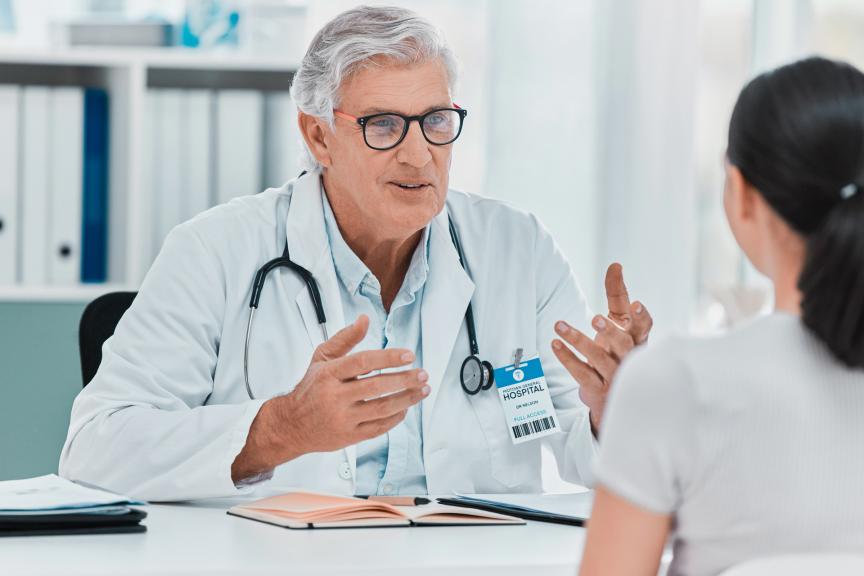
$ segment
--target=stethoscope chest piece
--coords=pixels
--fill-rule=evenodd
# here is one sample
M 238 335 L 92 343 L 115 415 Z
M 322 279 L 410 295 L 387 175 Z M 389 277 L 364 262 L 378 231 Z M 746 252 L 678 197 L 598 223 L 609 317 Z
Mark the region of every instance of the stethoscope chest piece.
M 470 395 L 475 395 L 481 390 L 486 390 L 492 387 L 494 379 L 494 373 L 492 365 L 487 361 L 481 361 L 477 356 L 472 354 L 463 361 L 460 372 L 460 379 L 463 390 Z

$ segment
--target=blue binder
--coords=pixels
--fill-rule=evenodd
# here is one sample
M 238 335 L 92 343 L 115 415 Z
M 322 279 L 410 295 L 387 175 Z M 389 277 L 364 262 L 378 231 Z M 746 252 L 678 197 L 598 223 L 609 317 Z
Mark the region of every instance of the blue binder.
M 109 119 L 108 94 L 102 89 L 86 89 L 84 96 L 84 146 L 81 270 L 81 282 L 98 283 L 107 281 L 108 233 L 108 188 L 109 166 Z

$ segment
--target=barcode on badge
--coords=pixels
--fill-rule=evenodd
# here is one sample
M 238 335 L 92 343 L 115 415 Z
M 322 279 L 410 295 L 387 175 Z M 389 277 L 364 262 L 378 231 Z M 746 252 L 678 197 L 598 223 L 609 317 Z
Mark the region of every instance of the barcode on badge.
M 553 417 L 546 417 L 511 427 L 515 438 L 518 439 L 529 435 L 542 432 L 556 427 L 556 425 Z

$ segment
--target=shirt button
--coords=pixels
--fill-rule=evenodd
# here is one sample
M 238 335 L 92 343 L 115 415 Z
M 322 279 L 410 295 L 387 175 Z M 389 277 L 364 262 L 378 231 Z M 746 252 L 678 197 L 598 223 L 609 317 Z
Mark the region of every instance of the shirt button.
M 383 487 L 383 491 L 385 495 L 388 495 L 392 494 L 394 488 L 392 484 L 388 483 L 385 483 Z
M 345 461 L 340 464 L 339 470 L 339 477 L 345 480 L 350 480 L 352 476 L 351 472 L 351 468 L 349 462 Z

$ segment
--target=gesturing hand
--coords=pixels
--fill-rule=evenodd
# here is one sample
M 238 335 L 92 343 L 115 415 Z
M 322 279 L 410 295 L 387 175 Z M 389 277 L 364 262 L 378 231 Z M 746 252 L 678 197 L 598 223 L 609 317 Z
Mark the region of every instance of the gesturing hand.
M 384 433 L 402 421 L 408 409 L 428 395 L 427 374 L 422 368 L 363 377 L 371 372 L 408 365 L 414 361 L 414 353 L 406 349 L 371 350 L 348 354 L 362 340 L 368 329 L 368 317 L 360 316 L 356 321 L 316 348 L 305 375 L 290 394 L 273 398 L 264 403 L 252 425 L 244 448 L 235 460 L 232 472 L 235 482 L 307 453 L 334 451 Z
M 592 325 L 598 333 L 593 340 L 579 330 L 562 321 L 556 322 L 555 331 L 563 340 L 555 339 L 552 344 L 553 351 L 557 358 L 580 385 L 580 398 L 590 411 L 591 424 L 596 434 L 599 429 L 612 380 L 622 360 L 636 346 L 646 342 L 654 322 L 648 311 L 638 301 L 631 304 L 620 264 L 614 263 L 607 270 L 605 285 L 609 312 L 607 317 L 600 315 L 593 317 Z M 564 342 L 582 354 L 587 361 L 582 361 Z

